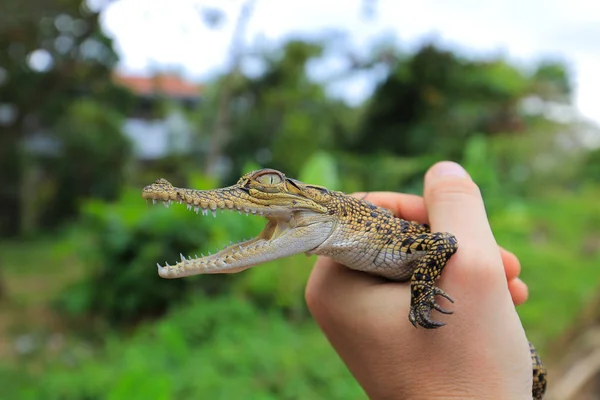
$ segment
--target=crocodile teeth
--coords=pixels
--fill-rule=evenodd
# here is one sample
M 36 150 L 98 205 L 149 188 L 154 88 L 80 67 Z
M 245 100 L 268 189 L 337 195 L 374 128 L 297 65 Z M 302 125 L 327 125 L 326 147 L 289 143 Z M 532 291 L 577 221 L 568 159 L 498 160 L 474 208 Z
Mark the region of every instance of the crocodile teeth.
M 207 208 L 204 208 L 199 205 L 195 205 L 190 203 L 186 203 L 182 200 L 164 200 L 162 202 L 164 206 L 168 208 L 172 203 L 177 202 L 180 204 L 185 204 L 188 211 L 193 211 L 198 215 L 201 209 L 203 216 L 208 215 L 209 211 L 213 214 L 214 218 L 219 210 L 222 214 L 223 212 L 228 209 L 232 211 L 237 210 L 239 214 L 249 216 L 250 214 L 264 216 L 265 212 L 262 210 L 253 209 L 244 207 L 237 207 L 234 205 L 224 205 L 222 208 L 218 207 L 213 207 L 209 205 Z M 162 200 L 152 199 L 153 205 Z
M 157 200 L 156 199 L 152 199 L 152 203 L 155 205 L 157 202 Z
M 185 262 L 186 260 L 185 256 L 181 253 L 180 254 L 181 261 Z

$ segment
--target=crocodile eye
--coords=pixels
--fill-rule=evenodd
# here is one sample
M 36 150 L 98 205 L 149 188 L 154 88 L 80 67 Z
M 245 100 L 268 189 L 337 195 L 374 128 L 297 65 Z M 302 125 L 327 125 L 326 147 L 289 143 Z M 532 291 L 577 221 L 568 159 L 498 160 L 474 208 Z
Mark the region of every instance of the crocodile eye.
M 258 182 L 265 185 L 276 185 L 282 182 L 282 178 L 279 174 L 271 173 L 260 175 L 257 179 Z

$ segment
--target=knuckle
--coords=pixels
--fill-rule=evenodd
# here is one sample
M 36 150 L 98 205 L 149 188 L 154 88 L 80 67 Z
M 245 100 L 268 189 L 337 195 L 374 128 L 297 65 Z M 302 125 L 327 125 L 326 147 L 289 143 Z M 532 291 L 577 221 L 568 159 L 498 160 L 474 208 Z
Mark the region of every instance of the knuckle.
M 471 179 L 454 179 L 452 180 L 443 180 L 435 183 L 426 189 L 425 193 L 433 202 L 446 201 L 460 201 L 466 199 L 472 199 L 481 200 L 482 198 L 481 192 L 478 186 Z
M 480 247 L 466 245 L 459 249 L 457 253 L 458 258 L 457 261 L 461 266 L 460 271 L 465 274 L 464 279 L 478 287 L 490 289 L 498 286 L 502 286 L 506 284 L 506 278 L 501 258 Z

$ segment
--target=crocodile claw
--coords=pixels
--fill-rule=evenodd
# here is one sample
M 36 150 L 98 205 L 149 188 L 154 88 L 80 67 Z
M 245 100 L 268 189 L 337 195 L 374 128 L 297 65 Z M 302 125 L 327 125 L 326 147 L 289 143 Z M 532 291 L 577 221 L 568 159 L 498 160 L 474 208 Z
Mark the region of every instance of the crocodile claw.
M 446 293 L 443 290 L 436 287 L 427 287 L 423 289 L 418 297 L 411 302 L 411 307 L 409 317 L 410 322 L 416 327 L 420 326 L 427 329 L 435 329 L 443 326 L 446 324 L 431 319 L 431 311 L 435 309 L 441 313 L 446 314 L 453 314 L 453 311 L 442 308 L 435 300 L 435 296 L 439 295 L 454 303 L 454 300 Z
M 450 315 L 454 313 L 454 311 L 445 309 L 441 307 L 436 303 L 433 308 L 439 312 L 443 314 Z

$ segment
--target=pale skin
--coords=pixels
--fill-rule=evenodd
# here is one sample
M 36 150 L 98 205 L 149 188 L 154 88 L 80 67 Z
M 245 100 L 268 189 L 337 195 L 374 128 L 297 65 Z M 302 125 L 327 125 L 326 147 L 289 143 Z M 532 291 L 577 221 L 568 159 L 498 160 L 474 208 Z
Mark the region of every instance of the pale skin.
M 462 168 L 454 163 L 442 162 L 433 166 L 425 176 L 424 197 L 386 192 L 368 193 L 367 201 L 388 208 L 402 218 L 430 224 L 432 231 L 451 232 L 458 238 L 459 250 L 449 261 L 438 283 L 440 287 L 455 299 L 454 305 L 440 298 L 440 306 L 456 311 L 452 316 L 435 312 L 435 319 L 448 324 L 436 330 L 416 329 L 408 320 L 410 293 L 408 284 L 387 282 L 379 278 L 348 269 L 324 257 L 318 258 L 306 288 L 306 300 L 311 313 L 343 361 L 371 399 L 399 399 L 414 400 L 429 399 L 531 399 L 532 376 L 528 341 L 514 306 L 526 301 L 528 294 L 527 286 L 519 279 L 520 265 L 515 255 L 499 247 L 492 233 L 479 189 Z

